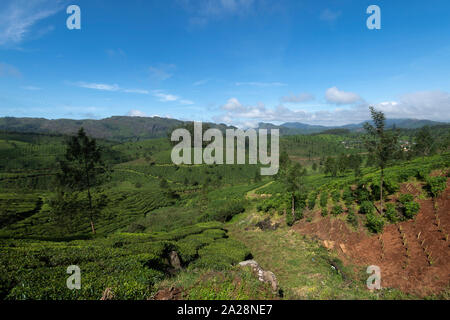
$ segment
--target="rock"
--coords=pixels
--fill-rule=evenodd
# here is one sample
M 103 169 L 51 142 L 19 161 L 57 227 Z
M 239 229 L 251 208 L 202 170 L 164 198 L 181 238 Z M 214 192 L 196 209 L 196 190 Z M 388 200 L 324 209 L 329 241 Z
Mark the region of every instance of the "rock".
M 113 300 L 114 298 L 114 294 L 112 290 L 110 289 L 112 288 L 106 288 L 104 291 L 102 296 L 100 300 Z
M 279 291 L 278 284 L 275 274 L 272 272 L 263 270 L 255 260 L 247 260 L 242 262 L 241 263 L 240 261 L 239 266 L 246 267 L 244 266 L 249 266 L 251 267 L 253 272 L 258 276 L 258 280 L 262 282 L 268 283 L 271 285 L 273 292 L 277 292 Z
M 276 292 L 278 291 L 278 283 L 276 277 L 274 273 L 270 271 L 263 271 L 262 277 L 264 282 L 270 283 L 273 291 Z
M 249 265 L 253 267 L 254 266 L 259 267 L 258 263 L 254 260 L 245 260 L 247 261 L 243 261 L 238 264 L 241 266 L 247 266 Z
M 155 300 L 180 300 L 181 298 L 182 291 L 180 288 L 176 288 L 172 287 L 168 289 L 162 289 L 157 292 L 153 298 Z
M 169 254 L 169 262 L 172 267 L 177 270 L 180 270 L 181 268 L 181 263 L 178 255 L 177 252 L 173 251 L 172 250 Z
M 341 244 L 339 245 L 341 249 L 344 254 L 347 254 L 347 250 L 346 249 L 345 244 Z
M 334 241 L 324 240 L 323 243 L 324 247 L 329 250 L 333 249 L 334 247 L 335 242 Z
M 264 231 L 269 230 L 276 230 L 279 226 L 281 224 L 277 223 L 272 224 L 271 220 L 268 216 L 267 218 L 255 224 L 255 226 L 259 228 Z

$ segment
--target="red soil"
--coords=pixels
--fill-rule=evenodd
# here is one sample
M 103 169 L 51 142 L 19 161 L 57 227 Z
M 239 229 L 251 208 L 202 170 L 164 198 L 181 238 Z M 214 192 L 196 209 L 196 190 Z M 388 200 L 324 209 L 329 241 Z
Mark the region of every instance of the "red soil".
M 324 218 L 316 211 L 314 221 L 309 223 L 304 220 L 293 226 L 293 229 L 301 233 L 317 237 L 322 240 L 326 240 L 325 246 L 337 251 L 344 263 L 363 266 L 376 265 L 381 268 L 381 287 L 391 287 L 420 296 L 436 294 L 449 287 L 450 283 L 450 240 L 444 237 L 450 233 L 450 179 L 448 179 L 446 191 L 436 200 L 438 210 L 434 210 L 433 200 L 418 200 L 421 207 L 420 211 L 414 220 L 407 221 L 396 224 L 387 225 L 381 235 L 368 235 L 361 227 L 358 232 L 352 231 L 344 221 L 328 217 Z M 401 191 L 416 195 L 420 194 L 420 190 L 410 184 L 402 184 Z

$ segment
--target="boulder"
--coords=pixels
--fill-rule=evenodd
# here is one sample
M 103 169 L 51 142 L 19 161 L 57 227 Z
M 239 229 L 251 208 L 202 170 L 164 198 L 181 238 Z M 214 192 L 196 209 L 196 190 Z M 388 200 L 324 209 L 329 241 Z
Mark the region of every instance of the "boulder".
M 181 263 L 178 255 L 177 252 L 173 251 L 172 250 L 169 254 L 169 262 L 172 267 L 176 270 L 180 270 L 181 268 Z
M 112 288 L 106 288 L 104 291 L 100 300 L 113 300 L 114 298 L 114 294 L 112 290 L 110 289 Z
M 278 282 L 274 273 L 270 271 L 267 271 L 263 270 L 255 260 L 247 260 L 239 263 L 239 266 L 243 267 L 247 266 L 251 267 L 253 272 L 258 276 L 258 280 L 262 282 L 268 283 L 271 285 L 273 292 L 278 292 L 279 290 Z

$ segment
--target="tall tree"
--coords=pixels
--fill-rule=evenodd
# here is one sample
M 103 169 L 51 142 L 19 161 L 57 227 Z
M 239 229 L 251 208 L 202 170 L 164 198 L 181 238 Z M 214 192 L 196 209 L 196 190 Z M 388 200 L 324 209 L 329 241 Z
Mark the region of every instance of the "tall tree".
M 366 130 L 365 143 L 368 150 L 381 172 L 380 179 L 380 204 L 381 208 L 380 212 L 383 212 L 383 189 L 384 171 L 389 161 L 395 157 L 398 151 L 398 132 L 393 130 L 385 130 L 385 116 L 383 112 L 375 110 L 373 106 L 369 107 L 374 125 L 372 125 L 366 122 L 364 125 L 364 129 Z
M 88 212 L 92 231 L 95 235 L 95 230 L 94 217 L 96 209 L 93 203 L 93 188 L 102 182 L 108 170 L 102 159 L 102 153 L 100 148 L 97 144 L 95 139 L 90 139 L 86 134 L 83 128 L 80 128 L 76 136 L 74 136 L 68 141 L 64 160 L 60 161 L 60 167 L 61 171 L 58 175 L 60 186 L 71 191 L 86 191 L 88 199 Z M 102 202 L 104 203 L 104 198 Z
M 324 173 L 327 174 L 329 173 L 332 177 L 336 177 L 337 175 L 338 168 L 336 162 L 336 160 L 332 157 L 327 157 L 324 164 Z
M 360 155 L 358 154 L 351 154 L 348 158 L 348 164 L 351 170 L 352 169 L 354 172 L 355 178 L 361 175 L 361 169 L 362 159 Z
M 298 199 L 300 194 L 304 192 L 304 186 L 303 177 L 306 173 L 306 172 L 299 163 L 292 163 L 285 151 L 280 154 L 280 167 L 276 177 L 283 182 L 287 190 L 290 195 L 291 201 L 291 207 L 292 221 L 295 221 L 295 212 L 296 208 L 295 204 Z
M 415 141 L 416 143 L 414 146 L 414 150 L 417 155 L 426 156 L 430 155 L 434 151 L 435 143 L 434 139 L 431 133 L 430 127 L 428 126 L 423 126 L 418 132 L 415 137 Z

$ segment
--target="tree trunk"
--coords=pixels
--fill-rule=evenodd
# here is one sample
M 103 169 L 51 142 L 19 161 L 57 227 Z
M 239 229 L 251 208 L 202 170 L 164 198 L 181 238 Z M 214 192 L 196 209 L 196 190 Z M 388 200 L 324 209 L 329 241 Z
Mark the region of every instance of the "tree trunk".
M 95 227 L 93 219 L 92 203 L 92 199 L 89 187 L 88 189 L 88 195 L 89 203 L 90 217 L 90 221 L 91 227 L 93 234 L 96 234 Z
M 291 214 L 292 212 L 293 221 L 295 221 L 295 205 L 294 194 L 292 194 L 292 210 Z
M 380 188 L 380 201 L 381 213 L 383 213 L 383 182 L 384 174 L 384 170 L 382 167 L 381 171 L 381 175 Z

